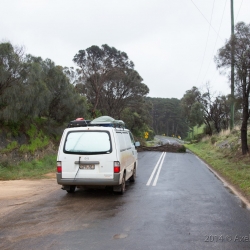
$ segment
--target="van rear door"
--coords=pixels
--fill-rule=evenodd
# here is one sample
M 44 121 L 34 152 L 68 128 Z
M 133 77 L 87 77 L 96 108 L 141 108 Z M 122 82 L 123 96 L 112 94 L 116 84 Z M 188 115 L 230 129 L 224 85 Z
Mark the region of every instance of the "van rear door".
M 108 130 L 85 129 L 83 130 L 75 130 L 69 131 L 65 136 L 64 144 L 61 150 L 60 156 L 58 160 L 62 162 L 62 178 L 89 179 L 94 179 L 92 178 L 101 179 L 101 178 L 108 179 L 112 179 L 114 175 L 113 170 L 114 165 L 114 161 L 116 161 L 116 155 L 113 149 L 114 145 L 112 133 L 114 131 Z

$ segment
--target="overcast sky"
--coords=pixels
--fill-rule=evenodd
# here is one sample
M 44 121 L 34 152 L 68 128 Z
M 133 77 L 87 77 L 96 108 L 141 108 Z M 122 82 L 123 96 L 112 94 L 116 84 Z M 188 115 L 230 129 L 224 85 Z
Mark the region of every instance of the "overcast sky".
M 0 0 L 1 5 L 0 26 L 0 42 L 9 41 L 14 45 L 24 45 L 26 53 L 36 56 L 40 56 L 44 59 L 49 58 L 58 65 L 70 67 L 76 67 L 72 61 L 73 57 L 78 51 L 94 45 L 100 46 L 106 44 L 126 53 L 135 64 L 135 68 L 151 91 L 148 96 L 152 97 L 173 98 L 181 99 L 185 92 L 195 86 L 201 89 L 208 81 L 216 94 L 230 94 L 230 84 L 227 76 L 220 75 L 213 60 L 218 50 L 231 35 L 230 0 L 87 0 Z M 250 24 L 250 0 L 234 0 L 234 8 L 235 24 L 240 21 Z

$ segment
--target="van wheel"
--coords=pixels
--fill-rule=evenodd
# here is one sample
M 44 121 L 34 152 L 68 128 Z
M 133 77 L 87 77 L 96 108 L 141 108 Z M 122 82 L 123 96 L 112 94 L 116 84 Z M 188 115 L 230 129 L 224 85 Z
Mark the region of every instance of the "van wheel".
M 120 194 L 124 194 L 125 190 L 126 181 L 125 178 L 125 172 L 123 175 L 121 184 L 113 186 L 113 191 L 116 193 Z
M 129 182 L 135 182 L 136 176 L 136 167 L 134 167 L 132 176 L 131 176 L 129 180 L 131 181 Z
M 120 194 L 122 195 L 123 193 L 124 195 L 126 182 L 125 179 L 125 172 L 122 179 L 122 183 L 119 185 L 121 185 L 121 189 L 119 193 Z
M 69 193 L 74 193 L 75 192 L 76 186 L 74 185 L 70 185 L 70 188 L 67 190 L 65 190 Z

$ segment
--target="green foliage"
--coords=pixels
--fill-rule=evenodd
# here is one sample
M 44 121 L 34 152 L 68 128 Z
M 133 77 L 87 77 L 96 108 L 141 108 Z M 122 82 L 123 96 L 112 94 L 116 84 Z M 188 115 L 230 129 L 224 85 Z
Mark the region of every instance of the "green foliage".
M 5 127 L 10 131 L 10 138 L 11 136 L 11 135 L 15 137 L 19 135 L 21 126 L 21 123 L 19 122 L 10 122 L 12 121 L 5 123 Z
M 190 140 L 194 139 L 198 140 L 202 138 L 202 135 L 203 137 L 205 133 L 204 132 L 205 124 L 200 125 L 202 126 L 197 126 L 197 125 L 191 128 L 188 133 L 186 139 L 186 140 Z
M 26 131 L 27 136 L 28 134 L 29 136 L 31 139 L 31 140 L 35 139 L 35 137 L 37 133 L 37 129 L 35 125 L 31 124 L 30 127 L 31 128 Z
M 180 145 L 182 146 L 176 151 L 180 153 L 185 153 L 186 151 L 186 147 L 184 145 Z
M 100 47 L 96 46 L 91 46 L 85 50 L 81 50 L 75 55 L 73 60 L 81 70 L 74 72 L 72 69 L 66 68 L 64 70 L 69 78 L 75 85 L 78 92 L 87 97 L 88 101 L 90 104 L 91 109 L 90 113 L 93 118 L 98 117 L 97 110 L 99 110 L 103 115 L 107 115 L 121 119 L 121 114 L 127 107 L 139 107 L 143 101 L 143 99 L 149 92 L 148 86 L 142 83 L 143 80 L 139 73 L 133 69 L 134 65 L 132 61 L 128 58 L 127 54 L 105 44 Z
M 45 135 L 44 134 L 42 130 L 38 131 L 35 125 L 31 124 L 30 129 L 25 132 L 29 135 L 30 139 L 30 142 L 31 143 L 22 145 L 19 150 L 21 153 L 25 153 L 27 152 L 34 153 L 36 150 L 41 149 L 45 147 L 49 144 L 49 138 Z
M 250 78 L 249 74 L 250 70 L 250 24 L 245 24 L 244 22 L 240 22 L 235 25 L 235 30 L 234 35 L 230 37 L 230 38 L 223 47 L 219 49 L 216 58 L 217 67 L 226 71 L 230 68 L 232 64 L 232 60 L 231 51 L 234 51 L 234 55 L 233 57 L 235 68 L 235 89 L 236 93 L 239 97 L 241 109 L 242 118 L 241 123 L 241 134 L 242 154 L 245 155 L 249 153 L 247 138 L 247 126 L 249 118 L 249 106 L 250 84 Z
M 30 162 L 22 162 L 16 166 L 12 166 L 8 163 L 7 162 L 3 163 L 0 163 L 0 180 L 13 180 L 18 179 L 33 178 L 38 179 L 45 178 L 45 174 L 53 172 L 55 173 L 56 169 L 55 164 L 56 160 L 56 156 L 54 155 L 49 155 L 40 160 L 34 160 Z
M 7 89 L 15 85 L 17 85 L 21 83 L 24 71 L 23 62 L 22 64 L 23 56 L 23 48 L 19 47 L 14 47 L 11 43 L 7 42 L 5 43 L 1 43 L 0 46 L 0 110 L 6 106 L 6 103 L 7 99 L 3 98 L 3 95 Z
M 217 137 L 216 136 L 212 136 L 210 139 L 211 143 L 214 144 L 217 142 Z
M 7 153 L 12 151 L 13 150 L 18 148 L 18 146 L 19 146 L 17 141 L 13 141 L 9 143 L 6 147 L 6 148 L 0 150 L 1 153 Z
M 151 120 L 149 124 L 153 127 L 155 134 L 164 134 L 168 136 L 173 136 L 171 135 L 180 136 L 183 138 L 186 136 L 188 129 L 187 123 L 185 121 L 182 114 L 182 109 L 180 100 L 179 100 L 175 98 L 168 99 L 170 98 L 151 98 L 147 97 L 146 101 L 151 104 L 151 109 L 149 113 L 150 120 Z
M 221 96 L 213 97 L 209 88 L 209 84 L 207 84 L 207 88 L 206 92 L 202 93 L 196 88 L 198 87 L 193 87 L 190 91 L 188 89 L 181 100 L 182 109 L 183 113 L 183 117 L 187 122 L 190 127 L 199 126 L 206 123 L 206 133 L 211 135 L 215 132 L 218 133 L 222 130 L 228 129 L 229 119 L 228 120 L 230 108 L 230 100 L 229 96 Z
M 191 127 L 198 125 L 199 127 L 203 122 L 203 110 L 202 106 L 199 102 L 199 97 L 200 99 L 201 94 L 197 87 L 193 87 L 192 89 L 186 91 L 186 92 L 181 100 L 182 111 L 183 119 L 187 121 L 188 125 Z
M 109 76 L 109 77 L 103 84 L 103 88 L 102 88 L 98 107 L 102 113 L 107 114 L 113 117 L 119 117 L 121 113 L 125 108 L 130 107 L 134 107 L 142 105 L 143 101 L 143 97 L 147 95 L 149 91 L 148 86 L 141 82 L 144 81 L 139 74 L 135 70 L 131 69 L 120 70 L 120 71 Z
M 148 123 L 148 116 L 149 110 L 145 108 L 145 103 L 142 103 L 142 105 L 135 108 L 126 108 L 121 114 L 121 118 L 125 123 L 127 128 L 131 130 L 134 135 L 135 136 L 139 138 L 144 138 L 144 133 L 147 132 L 149 133 L 149 139 L 153 139 L 153 134 L 154 136 L 152 129 L 149 128 Z
M 49 120 L 45 117 L 35 117 L 34 119 L 34 123 L 41 127 L 42 126 L 46 125 L 46 122 Z
M 80 93 L 76 92 L 74 86 L 70 83 L 68 78 L 65 74 L 62 67 L 56 65 L 49 59 L 43 60 L 39 57 L 35 57 L 31 55 L 25 55 L 22 48 L 15 47 L 8 43 L 2 43 L 0 46 L 0 63 L 0 78 L 0 123 L 17 124 L 22 123 L 27 120 L 35 120 L 33 119 L 44 117 L 56 120 L 58 122 L 64 122 L 74 118 L 79 115 L 83 117 L 87 114 L 87 105 L 86 98 L 80 95 Z M 13 135 L 16 136 L 18 129 L 13 128 Z

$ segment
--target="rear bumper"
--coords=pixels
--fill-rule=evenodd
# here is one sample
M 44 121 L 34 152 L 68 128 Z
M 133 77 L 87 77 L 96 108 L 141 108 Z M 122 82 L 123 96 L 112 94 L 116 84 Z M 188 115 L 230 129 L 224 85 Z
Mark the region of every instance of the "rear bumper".
M 57 173 L 57 183 L 61 185 L 67 185 L 86 186 L 110 186 L 119 185 L 120 183 L 120 173 L 118 173 L 114 174 L 114 178 L 112 179 L 97 179 L 79 178 L 75 179 L 69 178 L 62 178 L 62 174 L 61 173 Z

